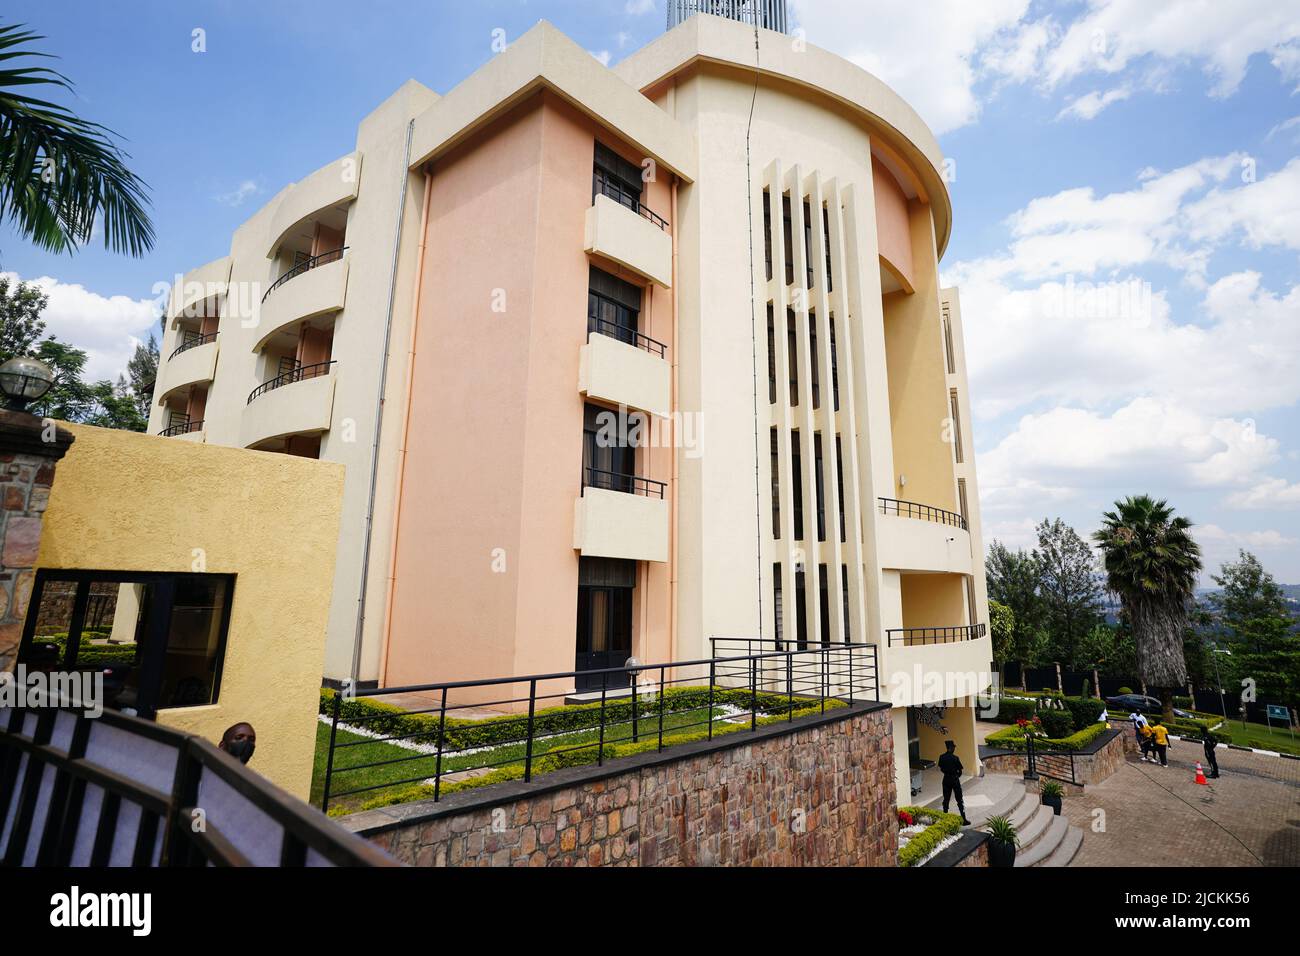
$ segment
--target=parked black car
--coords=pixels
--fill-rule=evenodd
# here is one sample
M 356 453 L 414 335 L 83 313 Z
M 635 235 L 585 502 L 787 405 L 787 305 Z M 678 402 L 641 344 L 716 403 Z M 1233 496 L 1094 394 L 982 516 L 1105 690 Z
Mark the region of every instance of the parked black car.
M 1109 708 L 1122 709 L 1127 712 L 1161 713 L 1162 709 L 1162 702 L 1157 698 L 1139 694 L 1123 694 L 1105 698 L 1105 702 Z M 1193 719 L 1193 715 L 1188 712 L 1174 707 L 1173 712 L 1175 717 L 1186 719 Z

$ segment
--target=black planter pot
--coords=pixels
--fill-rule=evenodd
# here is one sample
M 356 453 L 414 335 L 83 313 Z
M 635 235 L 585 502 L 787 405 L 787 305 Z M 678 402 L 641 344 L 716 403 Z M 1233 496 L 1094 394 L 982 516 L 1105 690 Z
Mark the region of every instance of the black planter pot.
M 989 867 L 1001 867 L 1008 868 L 1013 867 L 1016 854 L 1016 846 L 1011 843 L 1007 843 L 991 838 L 987 841 Z
M 1054 796 L 1042 795 L 1040 799 L 1042 804 L 1049 806 L 1053 808 L 1054 815 L 1060 815 L 1062 810 L 1062 796 Z

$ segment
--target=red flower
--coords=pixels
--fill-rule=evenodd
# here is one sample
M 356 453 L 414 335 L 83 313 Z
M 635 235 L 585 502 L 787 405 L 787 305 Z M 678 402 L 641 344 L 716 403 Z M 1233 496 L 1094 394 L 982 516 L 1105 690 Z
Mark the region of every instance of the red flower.
M 913 825 L 914 820 L 911 814 L 904 810 L 899 810 L 898 813 L 899 824 L 904 827 Z

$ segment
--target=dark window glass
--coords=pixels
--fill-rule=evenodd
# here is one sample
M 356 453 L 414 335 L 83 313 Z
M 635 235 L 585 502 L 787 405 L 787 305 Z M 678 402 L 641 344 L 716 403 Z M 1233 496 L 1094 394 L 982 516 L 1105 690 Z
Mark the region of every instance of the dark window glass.
M 789 367 L 789 374 L 790 404 L 793 408 L 799 405 L 799 394 L 798 371 L 799 365 L 797 341 L 797 334 L 795 322 L 795 314 L 793 310 L 787 308 L 787 359 Z
M 774 307 L 772 303 L 767 304 L 767 351 L 769 404 L 776 404 L 776 374 L 777 364 L 775 350 Z
M 588 331 L 606 335 L 634 346 L 638 345 L 639 318 L 642 300 L 642 289 L 592 266 L 589 271 Z
M 785 285 L 792 285 L 794 281 L 794 275 L 792 225 L 792 218 L 790 196 L 784 195 L 782 200 L 783 206 L 783 247 L 785 259 Z
M 820 433 L 815 433 L 814 438 L 815 472 L 815 495 L 817 514 L 817 541 L 826 541 L 824 484 L 822 443 L 822 437 Z
M 830 641 L 830 627 L 829 623 L 830 613 L 828 579 L 828 572 L 827 565 L 819 564 L 819 597 L 820 619 L 819 626 L 821 643 L 827 645 Z
M 624 159 L 612 150 L 600 143 L 595 143 L 593 187 L 593 203 L 597 194 L 602 194 L 635 211 L 639 209 L 643 185 L 641 167 Z
M 641 430 L 647 427 L 642 412 L 623 412 L 588 403 L 584 408 L 583 463 L 582 485 L 630 493 L 635 491 L 635 438 L 639 422 Z
M 836 439 L 836 460 L 838 503 L 839 535 L 841 543 L 846 542 L 845 502 L 843 472 L 843 458 L 841 438 L 837 434 Z
M 770 431 L 771 490 L 772 508 L 772 537 L 779 540 L 781 536 L 780 513 L 780 483 L 779 460 L 779 439 L 777 430 L 774 426 Z
M 791 454 L 792 488 L 794 519 L 794 540 L 799 541 L 804 540 L 801 452 L 799 433 L 796 429 L 791 435 Z
M 770 281 L 773 276 L 772 249 L 772 227 L 770 201 L 770 193 L 767 189 L 763 191 L 762 198 L 766 279 Z

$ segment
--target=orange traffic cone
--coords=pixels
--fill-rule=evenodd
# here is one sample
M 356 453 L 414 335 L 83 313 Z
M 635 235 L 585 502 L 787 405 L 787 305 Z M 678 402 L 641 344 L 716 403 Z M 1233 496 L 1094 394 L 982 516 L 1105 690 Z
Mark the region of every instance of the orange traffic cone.
M 1201 785 L 1208 785 L 1208 782 L 1203 770 L 1201 763 L 1198 761 L 1196 764 L 1196 770 L 1195 783 Z

